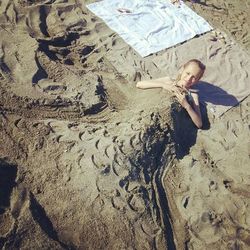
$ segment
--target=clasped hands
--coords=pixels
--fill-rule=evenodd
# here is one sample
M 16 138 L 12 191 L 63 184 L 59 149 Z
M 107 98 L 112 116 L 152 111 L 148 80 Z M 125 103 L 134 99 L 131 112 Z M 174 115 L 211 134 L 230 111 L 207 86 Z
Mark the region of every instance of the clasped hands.
M 163 89 L 165 89 L 172 92 L 176 97 L 178 101 L 182 106 L 183 108 L 187 109 L 189 106 L 189 104 L 186 98 L 187 90 L 179 86 L 175 85 L 172 86 L 170 90 L 168 85 L 166 85 L 166 88 L 163 84 Z
M 178 101 L 181 105 L 183 108 L 187 109 L 189 106 L 189 104 L 186 97 L 187 92 L 188 91 L 180 87 L 175 85 L 176 86 L 173 86 L 172 92 L 176 97 Z

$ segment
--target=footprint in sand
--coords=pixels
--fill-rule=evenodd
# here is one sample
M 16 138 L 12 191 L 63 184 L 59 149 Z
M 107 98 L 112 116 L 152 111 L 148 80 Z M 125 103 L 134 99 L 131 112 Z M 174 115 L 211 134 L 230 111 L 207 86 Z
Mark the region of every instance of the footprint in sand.
M 188 205 L 190 197 L 188 196 L 187 196 L 183 198 L 182 201 L 182 206 L 186 209 Z

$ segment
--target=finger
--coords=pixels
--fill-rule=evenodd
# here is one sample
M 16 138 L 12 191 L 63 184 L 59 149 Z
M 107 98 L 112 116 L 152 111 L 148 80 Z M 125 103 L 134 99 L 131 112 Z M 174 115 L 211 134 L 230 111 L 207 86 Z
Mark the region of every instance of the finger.
M 178 88 L 177 86 L 176 91 L 177 92 L 181 94 L 185 94 L 185 92 L 182 88 Z
M 176 95 L 177 100 L 180 102 L 182 99 L 183 98 L 178 95 Z
M 179 95 L 176 95 L 178 102 L 180 102 L 182 104 L 184 101 L 185 103 L 185 95 L 181 94 L 177 94 Z
M 184 99 L 185 97 L 185 95 L 179 92 L 178 92 L 176 93 L 175 93 L 178 98 Z
M 174 91 L 175 94 L 179 94 L 180 96 L 181 92 L 180 89 L 176 88 Z
M 180 103 L 182 103 L 184 99 L 181 97 L 177 97 L 177 101 Z

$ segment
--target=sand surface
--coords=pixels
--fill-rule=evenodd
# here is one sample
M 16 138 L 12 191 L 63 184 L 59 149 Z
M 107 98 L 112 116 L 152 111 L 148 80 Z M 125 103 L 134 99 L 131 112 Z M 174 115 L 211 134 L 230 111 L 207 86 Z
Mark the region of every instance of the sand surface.
M 143 59 L 116 34 L 86 8 L 86 4 L 94 1 L 37 1 L 5 0 L 0 3 L 0 216 L 0 248 L 7 249 L 182 249 L 250 249 L 250 226 L 249 111 L 249 96 L 218 119 L 208 107 L 203 106 L 204 128 L 197 131 L 187 115 L 168 93 L 162 90 L 139 90 L 134 86 L 138 80 L 154 78 L 167 75 L 174 76 L 180 64 L 191 58 L 201 59 L 208 67 L 203 81 L 224 83 L 233 79 L 245 83 L 248 79 L 250 52 L 249 22 L 250 2 L 233 0 L 223 1 L 211 0 L 193 4 L 187 3 L 191 8 L 206 19 L 215 29 L 216 33 L 211 32 L 182 44 L 147 57 Z

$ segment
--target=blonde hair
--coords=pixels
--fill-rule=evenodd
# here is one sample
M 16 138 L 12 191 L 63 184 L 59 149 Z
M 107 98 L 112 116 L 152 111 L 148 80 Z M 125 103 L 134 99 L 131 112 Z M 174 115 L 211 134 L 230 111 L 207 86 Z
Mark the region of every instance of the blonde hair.
M 201 72 L 199 76 L 199 78 L 200 80 L 203 75 L 205 71 L 206 67 L 200 60 L 196 59 L 191 59 L 182 66 L 184 70 L 189 64 L 194 63 L 200 68 Z M 176 78 L 175 81 L 176 84 L 181 78 L 181 73 L 179 73 Z

